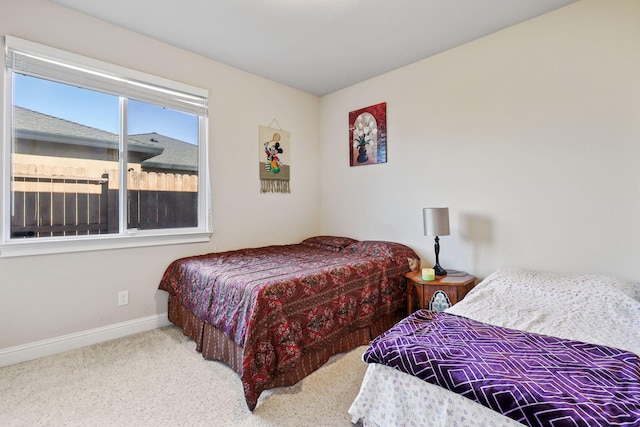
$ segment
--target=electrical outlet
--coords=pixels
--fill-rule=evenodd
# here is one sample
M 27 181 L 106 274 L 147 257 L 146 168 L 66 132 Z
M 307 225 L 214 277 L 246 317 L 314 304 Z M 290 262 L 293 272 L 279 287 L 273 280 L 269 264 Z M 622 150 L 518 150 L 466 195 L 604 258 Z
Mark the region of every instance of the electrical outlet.
M 118 304 L 119 306 L 128 305 L 129 301 L 129 296 L 128 291 L 120 291 L 118 294 Z

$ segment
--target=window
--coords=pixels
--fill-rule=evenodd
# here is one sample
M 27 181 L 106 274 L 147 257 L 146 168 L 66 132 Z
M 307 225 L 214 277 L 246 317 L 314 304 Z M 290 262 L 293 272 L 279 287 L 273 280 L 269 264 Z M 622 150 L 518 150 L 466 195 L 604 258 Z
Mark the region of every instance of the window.
M 9 256 L 108 248 L 205 241 L 210 237 L 207 156 L 207 91 L 87 58 L 6 35 L 5 108 L 2 181 L 2 222 L 0 256 Z

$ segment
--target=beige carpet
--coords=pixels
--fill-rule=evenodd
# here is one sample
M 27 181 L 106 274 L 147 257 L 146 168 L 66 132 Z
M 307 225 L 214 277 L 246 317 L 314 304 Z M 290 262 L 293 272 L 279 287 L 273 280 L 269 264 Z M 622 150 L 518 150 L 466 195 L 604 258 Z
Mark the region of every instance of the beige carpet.
M 204 360 L 195 350 L 195 342 L 183 336 L 178 328 L 171 326 L 0 369 L 0 425 L 9 427 L 30 426 L 352 426 L 347 411 L 357 393 L 366 368 L 360 357 L 366 347 L 359 347 L 350 352 L 334 356 L 327 364 L 296 385 L 263 392 L 253 414 L 247 409 L 238 375 L 222 363 Z

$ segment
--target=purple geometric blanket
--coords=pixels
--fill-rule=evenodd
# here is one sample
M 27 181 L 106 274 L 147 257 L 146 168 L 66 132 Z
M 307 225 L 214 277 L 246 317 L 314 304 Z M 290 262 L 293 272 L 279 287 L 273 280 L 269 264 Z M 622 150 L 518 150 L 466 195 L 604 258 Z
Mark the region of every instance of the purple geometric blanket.
M 403 320 L 374 340 L 363 355 L 364 362 L 384 364 L 460 394 L 523 424 L 531 426 L 640 426 L 640 357 L 630 352 L 609 347 L 564 339 L 495 326 L 447 313 L 422 310 Z

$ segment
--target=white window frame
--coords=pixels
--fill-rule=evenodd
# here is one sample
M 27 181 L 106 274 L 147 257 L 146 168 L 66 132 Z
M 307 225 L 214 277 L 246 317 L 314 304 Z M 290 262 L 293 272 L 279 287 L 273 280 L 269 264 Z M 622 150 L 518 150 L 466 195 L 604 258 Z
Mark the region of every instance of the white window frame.
M 0 257 L 7 257 L 59 253 L 203 242 L 209 241 L 211 237 L 210 191 L 208 165 L 208 118 L 207 113 L 208 91 L 203 89 L 140 72 L 7 35 L 5 39 L 4 87 L 5 91 L 3 122 L 2 165 L 0 180 L 1 197 L 0 202 Z M 8 57 L 16 52 L 27 58 L 35 58 L 36 70 L 32 75 L 68 83 L 83 81 L 78 85 L 91 90 L 107 91 L 116 95 L 154 103 L 182 111 L 193 112 L 199 116 L 198 167 L 198 226 L 191 228 L 176 228 L 143 230 L 127 229 L 123 216 L 126 191 L 126 179 L 121 179 L 120 198 L 120 224 L 118 233 L 80 236 L 48 237 L 21 239 L 10 239 L 11 182 L 13 131 L 12 70 L 7 66 L 15 57 Z M 120 171 L 126 171 L 126 151 L 121 140 Z M 47 75 L 49 63 L 53 68 L 52 76 Z M 43 64 L 44 71 L 38 68 L 38 64 Z

